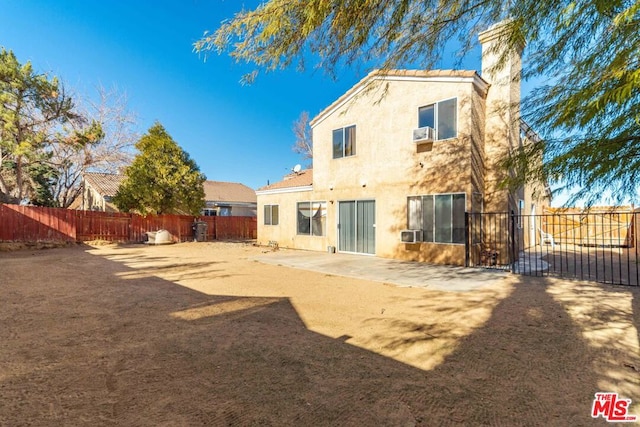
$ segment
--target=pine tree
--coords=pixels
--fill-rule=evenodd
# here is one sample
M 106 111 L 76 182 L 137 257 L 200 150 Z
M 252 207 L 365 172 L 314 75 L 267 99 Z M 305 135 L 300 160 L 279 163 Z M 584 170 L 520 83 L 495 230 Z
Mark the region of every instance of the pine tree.
M 174 141 L 161 124 L 155 123 L 141 139 L 136 143 L 136 147 L 139 152 L 129 167 L 124 171 L 126 176 L 113 201 L 120 210 L 135 212 L 145 215 L 150 214 L 185 214 L 198 215 L 204 206 L 204 189 L 203 184 L 206 178 L 200 171 L 195 161 Z
M 73 100 L 66 94 L 63 86 L 57 78 L 35 72 L 30 62 L 20 64 L 13 52 L 2 49 L 0 53 L 0 194 L 1 198 L 17 202 L 27 198 L 35 203 L 53 205 L 57 204 L 50 188 L 58 177 L 58 172 L 50 162 L 53 146 L 83 147 L 98 141 L 103 135 L 101 125 L 96 122 L 90 122 L 75 111 Z

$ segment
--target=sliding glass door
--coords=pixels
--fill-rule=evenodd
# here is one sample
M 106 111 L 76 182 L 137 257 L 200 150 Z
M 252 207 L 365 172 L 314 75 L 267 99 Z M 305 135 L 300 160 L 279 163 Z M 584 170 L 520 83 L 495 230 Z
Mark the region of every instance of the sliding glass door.
M 339 202 L 339 243 L 338 250 L 342 252 L 347 252 L 369 254 L 375 254 L 375 200 L 365 200 L 363 201 L 343 201 Z

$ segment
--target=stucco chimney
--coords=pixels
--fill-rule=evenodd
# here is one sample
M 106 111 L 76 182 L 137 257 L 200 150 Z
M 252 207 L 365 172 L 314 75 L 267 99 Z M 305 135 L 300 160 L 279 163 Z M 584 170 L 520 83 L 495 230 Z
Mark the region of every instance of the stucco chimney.
M 522 49 L 511 48 L 509 52 L 504 51 L 510 48 L 505 38 L 505 31 L 509 21 L 501 21 L 479 35 L 479 40 L 482 46 L 482 67 L 481 76 L 491 84 L 486 96 L 485 117 L 485 158 L 487 169 L 485 177 L 485 211 L 507 211 L 512 209 L 516 196 L 507 194 L 504 190 L 498 190 L 497 185 L 504 177 L 505 172 L 499 168 L 498 162 L 501 157 L 510 150 L 518 147 L 520 140 L 519 136 L 520 120 L 520 85 L 522 65 L 521 57 Z

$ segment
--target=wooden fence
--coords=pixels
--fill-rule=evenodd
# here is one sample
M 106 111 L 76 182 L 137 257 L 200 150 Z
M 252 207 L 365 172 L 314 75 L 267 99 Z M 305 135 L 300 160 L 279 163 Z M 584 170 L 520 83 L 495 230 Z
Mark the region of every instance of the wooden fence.
M 91 211 L 70 210 L 66 209 L 0 204 L 0 241 L 25 242 L 59 241 L 74 242 L 101 240 L 116 242 L 141 242 L 145 240 L 146 232 L 164 229 L 170 232 L 176 241 L 194 240 L 194 223 L 199 220 L 207 224 L 206 240 L 223 240 L 236 239 L 240 240 L 255 239 L 257 232 L 257 222 L 255 217 L 197 217 L 181 215 L 140 216 L 135 214 Z
M 242 217 L 240 216 L 234 217 L 210 216 L 208 217 L 200 217 L 200 221 L 207 223 L 207 240 L 225 240 L 241 238 L 244 239 L 253 239 L 257 238 L 257 218 L 253 217 Z
M 555 242 L 562 242 L 570 244 L 592 246 L 627 247 L 635 246 L 635 233 L 637 214 L 631 206 L 621 206 L 619 207 L 596 207 L 586 210 L 575 208 L 555 208 L 547 207 L 543 208 L 543 214 L 541 224 L 541 230 L 553 236 Z
M 76 211 L 61 209 L 20 206 L 7 204 L 0 204 L 0 241 L 76 241 Z

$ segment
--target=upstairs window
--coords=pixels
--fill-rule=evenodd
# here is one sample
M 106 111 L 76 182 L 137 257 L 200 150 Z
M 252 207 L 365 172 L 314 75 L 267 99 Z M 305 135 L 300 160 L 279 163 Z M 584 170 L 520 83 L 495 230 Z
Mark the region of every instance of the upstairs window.
M 457 137 L 457 98 L 453 98 L 419 108 L 418 128 L 429 127 L 434 129 L 436 133 L 436 139 L 440 140 Z
M 345 127 L 333 131 L 333 159 L 356 155 L 356 125 Z

